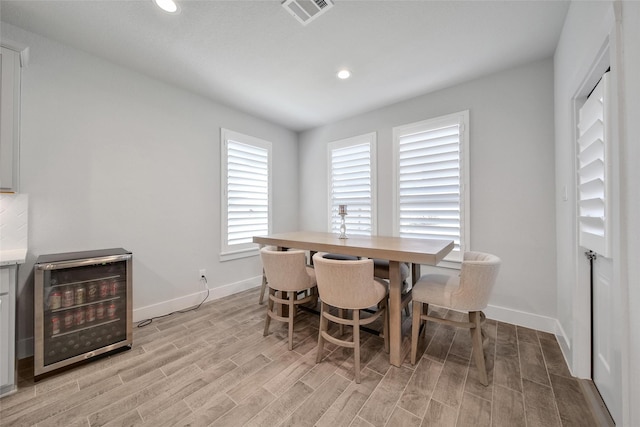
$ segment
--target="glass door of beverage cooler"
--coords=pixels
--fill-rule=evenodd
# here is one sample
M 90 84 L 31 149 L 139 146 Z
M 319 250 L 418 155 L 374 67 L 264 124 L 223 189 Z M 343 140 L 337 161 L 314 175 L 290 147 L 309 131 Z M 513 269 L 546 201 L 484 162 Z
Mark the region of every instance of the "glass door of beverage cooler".
M 107 257 L 36 264 L 36 296 L 35 319 L 36 335 L 34 364 L 36 376 L 49 371 L 131 344 L 131 253 Z

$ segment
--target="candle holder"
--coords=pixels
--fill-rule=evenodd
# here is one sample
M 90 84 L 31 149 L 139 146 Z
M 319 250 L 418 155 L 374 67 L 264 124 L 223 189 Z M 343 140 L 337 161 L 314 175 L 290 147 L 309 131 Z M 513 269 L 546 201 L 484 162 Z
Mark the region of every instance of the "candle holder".
M 339 238 L 342 239 L 347 239 L 346 230 L 345 217 L 347 214 L 347 209 L 346 205 L 339 205 L 339 214 L 341 218 L 340 233 Z

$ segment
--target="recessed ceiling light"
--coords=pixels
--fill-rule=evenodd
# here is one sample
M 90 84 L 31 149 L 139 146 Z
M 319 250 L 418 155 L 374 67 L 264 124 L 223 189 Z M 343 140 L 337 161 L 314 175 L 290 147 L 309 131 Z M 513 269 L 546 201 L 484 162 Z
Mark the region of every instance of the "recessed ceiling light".
M 174 0 L 154 0 L 154 3 L 163 10 L 168 13 L 170 13 L 174 14 L 179 13 L 179 8 L 177 4 Z
M 342 69 L 337 73 L 337 77 L 342 80 L 347 79 L 351 76 L 351 72 L 350 71 L 346 69 Z

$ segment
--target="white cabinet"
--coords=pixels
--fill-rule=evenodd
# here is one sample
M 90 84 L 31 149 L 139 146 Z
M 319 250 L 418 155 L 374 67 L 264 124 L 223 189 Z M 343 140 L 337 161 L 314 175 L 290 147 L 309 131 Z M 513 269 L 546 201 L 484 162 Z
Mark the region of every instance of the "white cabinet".
M 17 264 L 0 267 L 0 396 L 13 392 L 16 388 L 15 338 L 15 314 L 16 300 Z
M 0 190 L 17 192 L 19 184 L 19 159 L 20 81 L 20 68 L 21 60 L 20 53 L 2 46 L 0 60 L 1 75 L 0 102 Z

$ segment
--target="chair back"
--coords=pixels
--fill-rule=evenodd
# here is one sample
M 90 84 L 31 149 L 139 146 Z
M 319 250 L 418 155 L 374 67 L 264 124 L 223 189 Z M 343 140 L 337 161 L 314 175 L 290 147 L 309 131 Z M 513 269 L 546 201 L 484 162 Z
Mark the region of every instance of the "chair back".
M 321 300 L 332 306 L 339 308 L 362 309 L 374 306 L 387 294 L 386 286 L 374 279 L 374 265 L 372 259 L 354 260 L 335 260 L 323 258 L 321 254 L 316 254 L 313 258 L 319 295 Z
M 491 254 L 479 252 L 465 252 L 461 269 L 459 287 L 451 295 L 451 308 L 472 311 L 481 311 L 487 307 L 489 298 L 497 277 L 501 262 L 500 258 Z
M 314 286 L 313 279 L 307 271 L 306 254 L 303 250 L 296 250 L 278 251 L 266 246 L 260 252 L 266 278 L 269 287 L 276 290 L 285 291 L 297 291 L 307 289 Z

